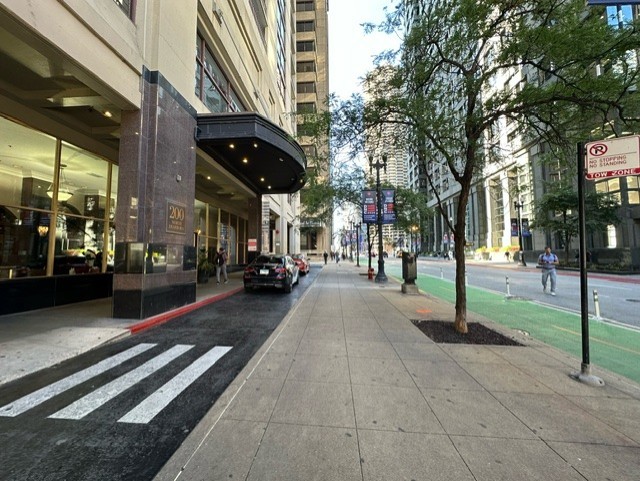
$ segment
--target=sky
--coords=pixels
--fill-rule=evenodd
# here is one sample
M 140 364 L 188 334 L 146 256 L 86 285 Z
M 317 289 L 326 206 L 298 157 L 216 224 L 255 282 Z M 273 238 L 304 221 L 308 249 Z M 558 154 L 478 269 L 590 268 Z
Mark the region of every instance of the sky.
M 361 80 L 374 66 L 374 57 L 382 52 L 399 46 L 400 42 L 399 37 L 384 34 L 379 32 L 365 33 L 362 24 L 367 23 L 378 24 L 384 19 L 384 6 L 393 9 L 398 0 L 329 0 L 328 24 L 329 32 L 329 91 L 344 100 L 348 99 L 352 94 L 361 92 Z M 333 228 L 336 233 L 345 225 L 345 213 L 339 211 L 334 214 Z M 335 238 L 332 242 L 335 248 L 339 248 L 339 239 Z
M 366 34 L 361 24 L 366 23 L 379 24 L 384 18 L 384 6 L 388 7 L 391 11 L 398 0 L 329 0 L 329 86 L 330 92 L 335 94 L 342 99 L 348 99 L 352 93 L 361 91 L 360 79 L 373 68 L 374 57 L 382 51 L 398 47 L 400 42 L 397 36 L 392 36 L 377 32 Z

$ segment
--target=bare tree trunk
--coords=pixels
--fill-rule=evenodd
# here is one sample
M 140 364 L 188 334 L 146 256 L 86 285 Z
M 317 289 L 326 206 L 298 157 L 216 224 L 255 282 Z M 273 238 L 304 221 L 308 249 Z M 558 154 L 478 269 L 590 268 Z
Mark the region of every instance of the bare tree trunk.
M 466 318 L 467 305 L 465 275 L 466 277 L 466 269 L 464 249 L 465 240 L 464 235 L 459 234 L 456 230 L 454 248 L 455 250 L 456 268 L 455 287 L 456 291 L 455 318 L 454 328 L 458 332 L 464 334 L 468 333 L 468 328 Z

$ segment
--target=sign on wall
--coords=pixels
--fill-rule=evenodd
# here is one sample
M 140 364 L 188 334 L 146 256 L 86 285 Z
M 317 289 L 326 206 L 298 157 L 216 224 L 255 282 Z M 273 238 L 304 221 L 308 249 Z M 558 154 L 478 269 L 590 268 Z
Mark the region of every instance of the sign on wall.
M 167 208 L 166 217 L 167 215 L 166 231 L 170 233 L 182 234 L 186 234 L 186 205 L 173 201 L 167 199 Z

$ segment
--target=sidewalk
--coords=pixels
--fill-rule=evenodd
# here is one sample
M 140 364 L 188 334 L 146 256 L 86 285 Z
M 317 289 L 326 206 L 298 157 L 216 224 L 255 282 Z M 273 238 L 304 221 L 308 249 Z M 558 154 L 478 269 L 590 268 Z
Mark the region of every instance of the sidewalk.
M 217 285 L 214 278 L 206 284 L 198 284 L 195 303 L 183 307 L 145 320 L 127 319 L 115 319 L 111 317 L 111 298 L 72 304 L 58 307 L 0 316 L 0 385 L 61 362 L 93 349 L 103 344 L 166 321 L 180 314 L 193 310 L 242 290 L 242 272 L 229 273 L 229 283 Z
M 279 480 L 481 480 L 638 480 L 640 471 L 640 385 L 598 372 L 607 385 L 598 389 L 575 382 L 569 375 L 579 369 L 580 360 L 474 315 L 469 318 L 515 338 L 526 346 L 514 347 L 435 344 L 411 324 L 410 319 L 453 320 L 453 305 L 426 295 L 403 295 L 397 282 L 381 287 L 360 274 L 366 271 L 347 264 L 324 266 L 316 281 L 156 477 L 157 481 L 206 479 Z

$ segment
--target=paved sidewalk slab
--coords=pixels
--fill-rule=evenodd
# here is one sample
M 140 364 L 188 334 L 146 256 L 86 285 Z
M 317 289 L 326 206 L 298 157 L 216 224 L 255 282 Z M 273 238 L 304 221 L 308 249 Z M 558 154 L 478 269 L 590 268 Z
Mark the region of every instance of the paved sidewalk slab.
M 640 385 L 604 371 L 605 388 L 582 385 L 568 375 L 580 364 L 575 358 L 475 314 L 469 318 L 517 339 L 523 346 L 446 345 L 434 343 L 411 323 L 412 319 L 454 320 L 453 305 L 424 294 L 416 296 L 403 295 L 397 282 L 381 287 L 365 279 L 352 264 L 326 265 L 315 282 L 157 476 L 156 481 L 203 479 L 370 481 L 408 480 L 425 481 L 599 480 L 638 481 L 640 470 Z

